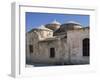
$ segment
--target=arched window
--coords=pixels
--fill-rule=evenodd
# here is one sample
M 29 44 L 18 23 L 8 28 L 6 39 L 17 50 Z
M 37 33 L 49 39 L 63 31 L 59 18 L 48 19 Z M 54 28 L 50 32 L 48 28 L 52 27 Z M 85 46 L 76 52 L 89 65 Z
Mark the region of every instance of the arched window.
M 83 56 L 89 56 L 89 40 L 90 39 L 87 38 L 83 39 Z

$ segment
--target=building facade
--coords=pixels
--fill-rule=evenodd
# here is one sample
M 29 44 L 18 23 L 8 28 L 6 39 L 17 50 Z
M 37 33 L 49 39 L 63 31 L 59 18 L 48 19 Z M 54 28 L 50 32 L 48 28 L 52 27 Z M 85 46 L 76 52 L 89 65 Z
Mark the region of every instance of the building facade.
M 89 64 L 89 27 L 84 27 L 79 23 L 72 21 L 70 21 L 64 24 L 61 24 L 55 20 L 54 22 L 53 20 L 53 22 L 49 24 L 43 25 L 38 28 L 33 29 L 26 33 L 26 63 L 30 63 L 31 62 L 33 64 Z

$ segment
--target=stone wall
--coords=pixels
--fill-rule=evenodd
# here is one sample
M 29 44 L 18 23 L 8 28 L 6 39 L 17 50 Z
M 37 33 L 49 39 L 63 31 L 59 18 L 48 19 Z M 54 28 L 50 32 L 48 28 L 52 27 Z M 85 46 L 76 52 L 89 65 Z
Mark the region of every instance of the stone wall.
M 32 32 L 27 34 L 27 40 L 26 44 L 27 42 L 26 46 L 27 50 L 26 49 L 27 53 L 26 51 L 27 60 L 30 60 L 35 63 L 47 63 L 51 64 L 58 63 L 69 63 L 78 64 L 85 63 L 89 63 L 89 57 L 83 57 L 82 42 L 84 38 L 89 38 L 89 29 L 87 28 L 85 29 L 70 30 L 64 35 L 68 35 L 67 36 L 66 38 L 62 38 L 62 36 L 58 36 L 57 38 L 55 37 L 54 39 L 53 34 L 53 32 L 47 31 Z M 55 48 L 55 56 L 54 58 L 50 58 L 50 48 Z M 29 44 L 33 45 L 33 53 L 30 54 L 28 45 L 31 45 Z M 50 39 L 47 39 L 48 38 Z
M 89 40 L 89 29 L 79 29 L 81 30 L 76 30 L 68 31 L 67 35 L 68 37 L 67 41 L 68 39 L 68 45 L 70 52 L 70 61 L 73 63 L 80 63 L 78 64 L 83 63 L 89 63 L 89 57 L 85 56 L 83 56 L 83 44 L 82 46 L 83 42 L 83 39 L 88 38 Z

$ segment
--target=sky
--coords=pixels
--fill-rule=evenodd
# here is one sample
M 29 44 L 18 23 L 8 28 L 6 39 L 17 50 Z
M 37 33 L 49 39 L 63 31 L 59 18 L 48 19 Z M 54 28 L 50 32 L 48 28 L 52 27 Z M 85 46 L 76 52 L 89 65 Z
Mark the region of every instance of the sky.
M 69 14 L 65 14 L 51 13 L 42 13 L 30 12 L 26 12 L 25 14 L 26 20 L 25 18 L 26 24 L 26 31 L 30 31 L 32 28 L 36 28 L 42 25 L 43 25 L 53 22 L 55 20 L 61 23 L 61 24 L 65 23 L 69 21 L 74 21 L 79 23 L 84 27 L 90 26 L 89 25 L 89 15 L 83 15 Z

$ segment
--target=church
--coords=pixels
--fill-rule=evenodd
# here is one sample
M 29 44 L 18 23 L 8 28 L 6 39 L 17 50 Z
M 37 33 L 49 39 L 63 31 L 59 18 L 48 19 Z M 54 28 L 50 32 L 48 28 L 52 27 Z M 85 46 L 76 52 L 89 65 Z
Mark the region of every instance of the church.
M 30 31 L 26 32 L 26 64 L 39 64 L 56 65 L 65 65 L 76 64 L 74 65 L 81 64 L 89 64 L 89 55 L 90 57 L 89 50 L 89 30 L 90 32 L 89 26 L 87 27 L 83 26 L 79 23 L 74 21 L 69 21 L 63 24 L 60 23 L 56 20 L 53 21 L 53 22 L 43 25 L 39 26 L 41 27 L 31 29 Z

